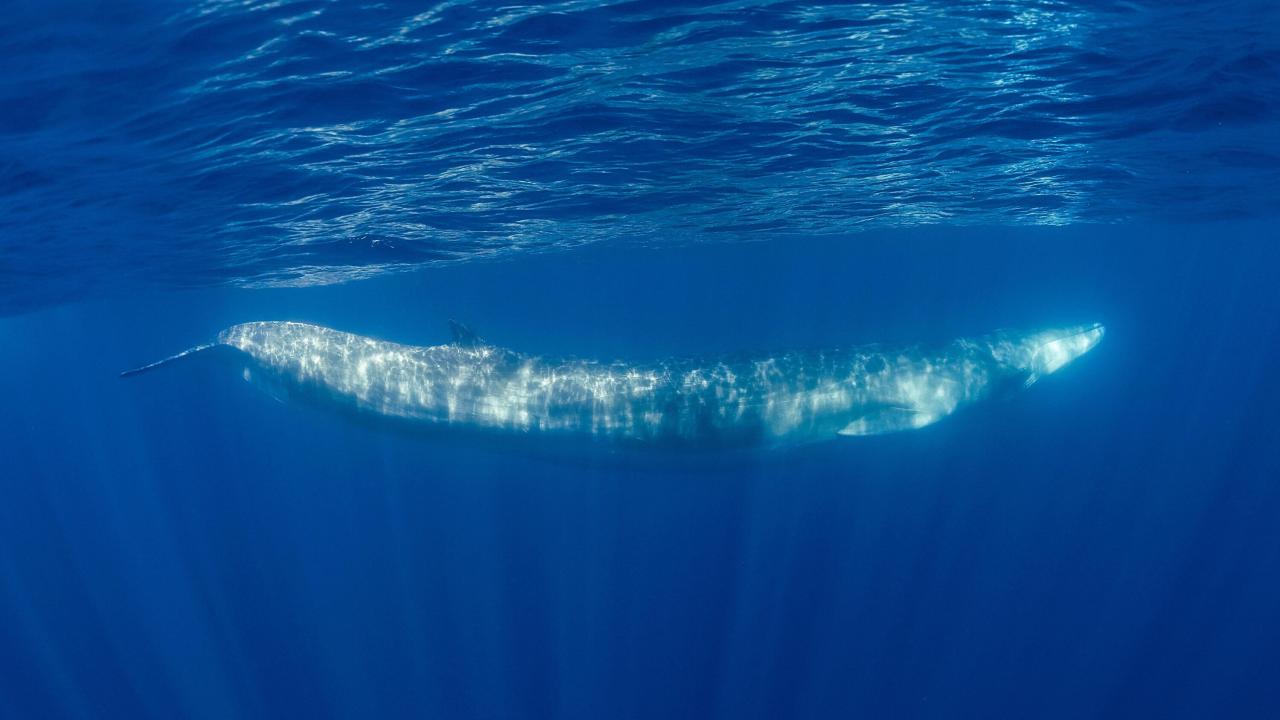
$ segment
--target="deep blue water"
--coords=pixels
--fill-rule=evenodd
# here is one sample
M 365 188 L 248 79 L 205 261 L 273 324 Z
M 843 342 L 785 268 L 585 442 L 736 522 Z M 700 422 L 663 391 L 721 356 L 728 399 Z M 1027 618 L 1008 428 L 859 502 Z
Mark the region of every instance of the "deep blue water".
M 1277 717 L 1280 712 L 1280 304 L 1280 3 L 1262 2 L 725 3 L 509 4 L 17 2 L 0 16 L 0 532 L 0 718 L 440 717 L 444 718 Z M 234 322 L 295 319 L 416 345 L 448 342 L 447 318 L 461 319 L 494 343 L 537 354 L 622 358 L 945 340 L 992 330 L 1106 322 L 1109 334 L 1096 350 L 1014 398 L 974 408 L 919 431 L 774 451 L 686 454 L 530 445 L 462 434 L 409 432 L 274 399 L 241 380 L 239 368 L 207 356 L 123 381 L 117 373 L 203 342 Z

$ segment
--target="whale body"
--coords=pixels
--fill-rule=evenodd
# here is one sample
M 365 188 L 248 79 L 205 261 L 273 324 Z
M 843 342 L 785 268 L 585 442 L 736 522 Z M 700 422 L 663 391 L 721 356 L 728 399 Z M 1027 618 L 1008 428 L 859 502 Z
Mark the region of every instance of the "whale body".
M 212 342 L 121 375 L 135 375 L 198 352 L 221 347 L 234 348 L 245 362 L 244 377 L 291 396 L 304 395 L 362 413 L 442 427 L 461 427 L 505 433 L 581 436 L 624 443 L 688 445 L 784 445 L 848 436 L 867 436 L 926 427 L 972 403 L 1034 384 L 1095 347 L 1106 332 L 1101 323 L 1024 333 L 1005 331 L 956 340 L 935 349 L 862 347 L 711 360 L 675 359 L 648 364 L 545 358 L 522 354 L 486 343 L 455 322 L 452 344 L 413 347 L 299 322 L 252 322 L 228 327 Z

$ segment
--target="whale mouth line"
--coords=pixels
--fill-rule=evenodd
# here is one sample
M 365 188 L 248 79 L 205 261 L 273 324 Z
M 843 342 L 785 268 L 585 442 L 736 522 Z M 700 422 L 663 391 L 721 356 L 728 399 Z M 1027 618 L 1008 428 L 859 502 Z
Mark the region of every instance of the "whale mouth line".
M 1088 326 L 1070 333 L 1046 339 L 1034 346 L 1032 373 L 1027 381 L 1027 385 L 1033 384 L 1040 376 L 1053 373 L 1093 350 L 1101 341 L 1105 334 L 1105 326 L 1101 323 L 1093 323 Z
M 1099 331 L 1105 332 L 1105 324 L 1096 322 L 1083 329 L 1066 336 L 1060 339 L 1070 339 L 1091 333 Z
M 1039 347 L 1043 347 L 1051 344 L 1074 340 L 1081 337 L 1097 333 L 1099 341 L 1106 334 L 1106 326 L 1102 323 L 1093 323 L 1086 327 L 1065 335 L 1044 341 Z

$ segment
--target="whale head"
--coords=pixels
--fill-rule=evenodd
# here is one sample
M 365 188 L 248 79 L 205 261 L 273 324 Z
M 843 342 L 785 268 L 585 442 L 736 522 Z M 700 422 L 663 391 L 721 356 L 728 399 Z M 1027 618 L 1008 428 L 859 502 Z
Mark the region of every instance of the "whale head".
M 1025 378 L 1025 384 L 1029 386 L 1041 377 L 1055 372 L 1096 347 L 1105 334 L 1105 327 L 1099 323 L 1065 327 L 1018 335 L 1003 334 L 991 343 L 991 352 L 997 363 L 1009 373 Z

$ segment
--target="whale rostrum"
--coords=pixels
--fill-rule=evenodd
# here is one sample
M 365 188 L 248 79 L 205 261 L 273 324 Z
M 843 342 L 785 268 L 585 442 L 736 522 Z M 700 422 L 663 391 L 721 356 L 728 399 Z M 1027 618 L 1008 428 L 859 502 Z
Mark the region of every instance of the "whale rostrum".
M 135 375 L 198 352 L 222 346 L 237 349 L 245 361 L 245 377 L 292 395 L 305 395 L 364 413 L 431 425 L 525 434 L 574 435 L 621 442 L 662 444 L 761 445 L 793 444 L 836 437 L 876 435 L 928 426 L 969 404 L 1013 388 L 1025 388 L 1096 347 L 1106 331 L 1100 323 L 1024 333 L 1005 331 L 955 340 L 934 350 L 872 346 L 713 360 L 675 359 L 645 364 L 570 359 L 558 360 L 522 354 L 486 343 L 464 327 L 451 321 L 454 343 L 411 347 L 310 324 L 268 321 L 239 324 L 220 332 L 216 341 L 122 374 Z

